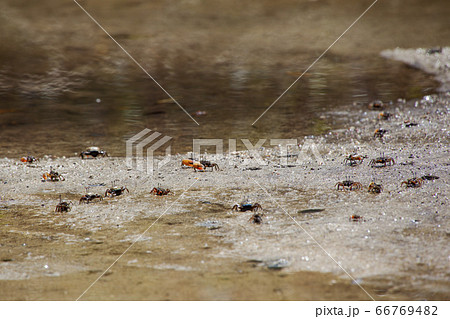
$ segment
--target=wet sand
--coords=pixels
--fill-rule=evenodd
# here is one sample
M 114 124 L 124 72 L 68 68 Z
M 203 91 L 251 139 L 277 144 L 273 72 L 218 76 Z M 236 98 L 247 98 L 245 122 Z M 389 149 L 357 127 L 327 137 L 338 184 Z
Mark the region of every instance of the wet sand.
M 394 117 L 387 121 L 377 120 L 378 111 L 368 110 L 366 106 L 356 105 L 340 113 L 353 124 L 349 128 L 310 138 L 317 146 L 324 162 L 321 166 L 311 154 L 302 158 L 300 149 L 292 150 L 291 165 L 283 166 L 277 148 L 260 150 L 267 165 L 255 165 L 246 151 L 223 157 L 210 156 L 223 170 L 210 172 L 197 172 L 179 167 L 183 156 L 175 156 L 153 176 L 126 167 L 124 158 L 105 158 L 90 160 L 75 158 L 45 158 L 36 164 L 26 165 L 15 159 L 0 159 L 2 181 L 2 262 L 0 266 L 2 299 L 76 299 L 134 240 L 139 240 L 82 299 L 231 299 L 284 300 L 313 299 L 365 299 L 369 298 L 317 244 L 321 245 L 376 300 L 406 299 L 414 300 L 449 299 L 448 266 L 448 206 L 448 119 L 449 95 L 427 96 L 418 101 L 400 102 L 386 106 Z M 77 204 L 86 186 L 91 185 L 90 192 L 102 194 L 116 180 L 117 186 L 126 186 L 131 192 L 118 197 L 88 204 Z M 232 212 L 231 207 L 245 199 L 260 203 L 264 210 L 263 225 L 250 224 L 251 212 Z M 425 181 L 420 188 L 406 188 L 401 181 L 424 175 L 439 176 L 437 180 Z M 51 166 L 66 177 L 64 182 L 40 182 L 41 175 Z M 379 168 L 369 167 L 368 162 L 382 153 L 394 159 L 395 165 Z M 362 190 L 338 191 L 335 184 L 349 177 L 363 185 Z M 345 157 L 354 152 L 367 156 L 362 165 L 351 167 L 343 165 Z M 53 212 L 59 196 L 74 203 L 71 212 L 61 214 Z M 148 192 L 158 184 L 171 189 L 174 194 L 162 198 Z M 373 181 L 382 184 L 384 190 L 379 194 L 367 193 L 367 186 Z M 373 137 L 373 131 L 381 125 L 388 131 L 382 139 Z M 363 216 L 363 221 L 355 222 L 348 220 L 353 213 Z M 405 119 L 418 125 L 406 128 Z M 139 239 L 140 234 L 155 222 L 153 226 Z M 260 170 L 247 170 L 257 166 Z

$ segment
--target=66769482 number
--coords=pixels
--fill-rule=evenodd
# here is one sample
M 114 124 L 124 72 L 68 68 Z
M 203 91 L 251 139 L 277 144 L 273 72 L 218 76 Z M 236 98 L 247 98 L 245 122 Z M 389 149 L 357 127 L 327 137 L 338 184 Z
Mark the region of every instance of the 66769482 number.
M 438 310 L 437 306 L 416 306 L 418 307 L 410 306 L 377 306 L 375 310 L 376 315 L 383 315 L 387 316 L 392 315 L 392 316 L 399 315 L 406 315 L 410 316 L 415 314 L 417 315 L 434 316 L 438 316 L 437 310 Z

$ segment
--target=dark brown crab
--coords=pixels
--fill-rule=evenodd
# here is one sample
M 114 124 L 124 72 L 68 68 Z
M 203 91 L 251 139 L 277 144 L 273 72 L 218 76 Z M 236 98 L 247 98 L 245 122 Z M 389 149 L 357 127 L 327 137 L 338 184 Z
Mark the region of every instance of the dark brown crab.
M 95 199 L 99 199 L 101 202 L 103 199 L 103 197 L 102 196 L 98 194 L 93 194 L 89 193 L 82 196 L 79 201 L 80 205 L 83 202 L 87 204 Z
M 240 203 L 239 205 L 237 204 L 232 207 L 232 211 L 237 211 L 239 210 L 240 212 L 251 211 L 256 211 L 259 209 L 263 210 L 262 209 L 261 205 L 257 203 L 252 204 L 250 203 Z
M 208 168 L 209 166 L 212 170 L 217 169 L 215 170 L 220 170 L 219 166 L 218 165 L 218 164 L 210 162 L 210 161 L 205 160 L 201 160 L 200 162 L 203 166 L 204 168 Z
M 259 224 L 258 225 L 263 223 L 263 218 L 264 214 L 262 213 L 255 213 L 249 220 L 249 222 L 251 222 L 255 224 Z
M 341 182 L 336 183 L 335 188 L 336 186 L 338 191 L 342 186 L 342 190 L 346 190 L 346 186 L 349 190 L 360 190 L 362 187 L 362 183 L 352 181 L 348 179 Z
M 383 186 L 380 184 L 378 184 L 374 182 L 373 181 L 370 185 L 369 183 L 368 192 L 373 193 L 381 193 L 383 189 Z
M 395 163 L 394 159 L 390 157 L 385 157 L 383 153 L 383 156 L 372 159 L 369 163 L 370 166 L 373 167 L 386 167 L 389 163 L 389 166 L 394 165 Z
M 114 197 L 122 195 L 126 190 L 129 194 L 129 190 L 125 187 L 111 187 L 105 191 L 105 197 Z
M 60 195 L 60 200 L 58 205 L 56 206 L 55 211 L 56 212 L 70 212 L 71 208 L 71 205 L 73 205 L 73 203 L 69 201 L 62 201 Z
M 407 188 L 415 188 L 420 187 L 423 185 L 424 181 L 422 178 L 415 177 L 413 178 L 407 179 L 407 180 L 402 182 L 401 185 L 402 187 L 404 183 L 405 184 Z
M 108 156 L 107 152 L 103 150 L 102 151 L 99 147 L 95 147 L 93 146 L 91 147 L 90 147 L 86 150 L 81 152 L 79 156 L 83 159 L 86 157 L 86 158 L 91 157 L 96 158 L 97 156 L 101 156 L 103 157 Z

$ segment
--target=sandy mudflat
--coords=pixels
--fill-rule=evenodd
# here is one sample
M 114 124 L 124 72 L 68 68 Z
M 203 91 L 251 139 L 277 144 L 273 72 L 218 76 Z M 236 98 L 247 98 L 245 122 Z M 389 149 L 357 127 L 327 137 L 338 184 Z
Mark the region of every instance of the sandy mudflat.
M 340 111 L 322 115 L 339 122 L 343 128 L 320 136 L 311 136 L 289 151 L 289 157 L 282 157 L 278 148 L 258 150 L 266 165 L 257 164 L 247 152 L 208 157 L 220 166 L 220 171 L 197 172 L 179 167 L 183 155 L 176 155 L 154 175 L 127 168 L 124 158 L 113 157 L 90 160 L 75 158 L 43 158 L 36 164 L 26 165 L 13 158 L 0 159 L 1 204 L 0 299 L 75 299 L 133 243 L 133 247 L 84 295 L 82 299 L 291 299 L 369 299 L 360 285 L 375 299 L 446 299 L 450 298 L 449 277 L 449 117 L 450 93 L 444 93 L 426 96 L 419 100 L 387 102 L 384 111 L 393 114 L 387 121 L 378 118 L 379 110 L 371 110 L 365 105 L 347 106 Z M 88 185 L 90 192 L 102 194 L 115 180 L 116 186 L 126 186 L 131 193 L 86 205 L 77 203 Z M 252 212 L 231 212 L 231 206 L 247 199 L 261 204 L 264 213 L 262 226 L 249 223 Z M 419 188 L 406 188 L 401 181 L 426 175 L 438 176 L 436 180 L 426 180 Z M 66 177 L 66 181 L 42 182 L 40 176 L 51 167 Z M 335 183 L 349 179 L 362 184 L 362 190 L 336 191 Z M 384 154 L 394 160 L 395 165 L 378 168 L 369 166 L 369 161 Z M 60 196 L 73 202 L 72 211 L 63 214 L 53 213 Z M 344 159 L 352 152 L 366 157 L 361 165 L 344 166 Z M 148 193 L 157 184 L 172 189 L 173 195 L 159 197 Z M 367 188 L 372 181 L 384 185 L 381 194 L 368 193 Z M 304 145 L 314 145 L 321 158 L 316 158 L 311 151 L 302 152 Z M 374 130 L 381 128 L 387 131 L 382 139 L 374 137 Z M 349 217 L 355 214 L 362 216 L 361 222 L 350 221 Z

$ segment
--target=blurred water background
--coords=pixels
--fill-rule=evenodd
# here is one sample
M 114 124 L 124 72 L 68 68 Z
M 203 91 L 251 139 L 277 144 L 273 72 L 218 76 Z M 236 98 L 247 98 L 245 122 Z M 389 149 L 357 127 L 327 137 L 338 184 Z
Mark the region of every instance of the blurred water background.
M 363 107 L 372 100 L 395 101 L 399 98 L 411 99 L 435 92 L 438 85 L 431 76 L 397 62 L 384 59 L 379 55 L 381 50 L 398 47 L 408 48 L 446 46 L 450 38 L 450 3 L 445 1 L 405 0 L 380 1 L 268 112 L 255 125 L 251 125 L 259 116 L 373 1 L 357 0 L 292 0 L 270 1 L 199 0 L 165 1 L 84 0 L 79 2 L 201 125 L 195 124 L 177 105 L 167 101 L 168 96 L 72 1 L 43 0 L 38 2 L 21 0 L 1 0 L 0 9 L 0 156 L 44 155 L 71 156 L 91 145 L 98 145 L 117 157 L 125 155 L 125 140 L 146 127 L 172 137 L 172 153 L 191 151 L 193 138 L 249 138 L 254 142 L 260 138 L 296 138 L 307 135 L 323 133 L 339 124 L 338 119 L 323 117 L 324 112 L 356 105 Z M 199 110 L 205 115 L 194 115 Z

